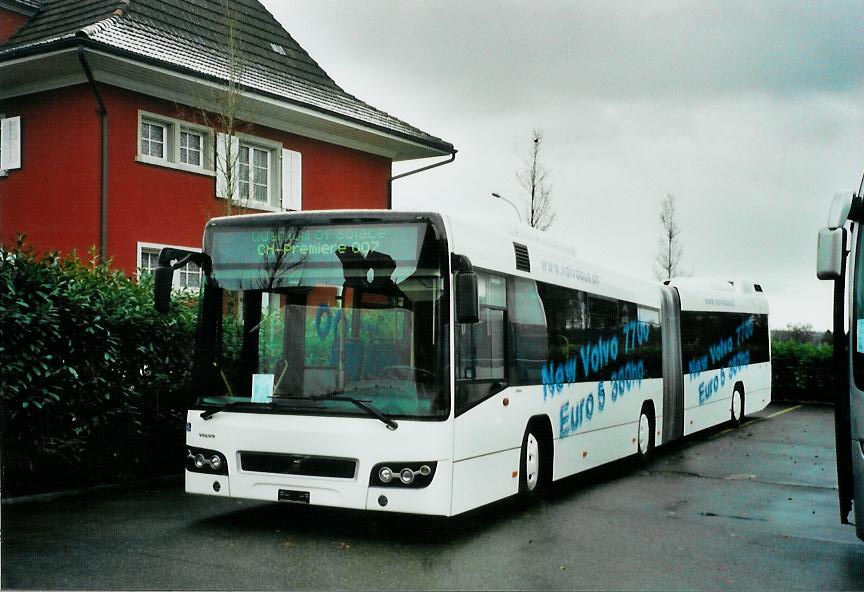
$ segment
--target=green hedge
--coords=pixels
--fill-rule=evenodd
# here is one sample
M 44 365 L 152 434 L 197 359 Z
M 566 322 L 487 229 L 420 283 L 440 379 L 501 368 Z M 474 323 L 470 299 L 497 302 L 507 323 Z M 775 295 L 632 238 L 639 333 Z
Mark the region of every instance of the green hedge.
M 830 390 L 832 375 L 832 346 L 824 344 L 802 343 L 791 341 L 773 341 L 772 346 L 772 398 L 776 400 L 833 402 L 832 394 Z
M 0 456 L 3 496 L 147 478 L 182 471 L 185 394 L 188 387 L 196 309 L 190 299 L 174 303 L 168 316 L 155 313 L 152 303 L 152 282 L 145 280 L 139 284 L 105 265 L 49 254 L 37 258 L 21 239 L 15 248 L 0 247 Z

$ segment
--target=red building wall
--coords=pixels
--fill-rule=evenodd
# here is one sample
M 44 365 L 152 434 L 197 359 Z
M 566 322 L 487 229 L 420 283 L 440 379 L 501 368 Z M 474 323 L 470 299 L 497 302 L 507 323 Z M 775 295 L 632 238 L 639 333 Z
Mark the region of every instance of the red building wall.
M 29 17 L 20 14 L 6 9 L 0 8 L 0 44 L 4 43 L 28 21 Z
M 84 256 L 90 246 L 99 244 L 100 125 L 92 95 L 86 93 L 86 87 L 77 87 L 68 91 L 44 93 L 21 100 L 0 102 L 0 112 L 7 116 L 21 115 L 22 119 L 21 169 L 10 171 L 7 177 L 0 177 L 0 238 L 7 244 L 15 239 L 17 233 L 27 234 L 27 242 L 41 250 L 59 250 L 65 253 L 76 248 Z
M 22 168 L 0 178 L 0 239 L 8 245 L 20 231 L 27 234 L 29 243 L 41 251 L 56 250 L 66 253 L 75 249 L 83 256 L 91 246 L 99 244 L 100 166 L 100 121 L 95 98 L 89 85 L 81 85 L 0 102 L 0 114 L 22 117 Z M 194 109 L 102 84 L 100 88 L 108 112 L 109 130 L 108 253 L 116 266 L 133 274 L 137 266 L 137 242 L 199 247 L 206 219 L 225 214 L 225 201 L 215 197 L 215 177 L 136 162 L 138 114 L 140 110 L 188 121 L 193 120 Z M 270 129 L 253 126 L 247 133 L 280 142 L 288 149 L 302 152 L 302 196 L 304 210 L 339 208 L 387 208 L 391 163 L 389 159 Z

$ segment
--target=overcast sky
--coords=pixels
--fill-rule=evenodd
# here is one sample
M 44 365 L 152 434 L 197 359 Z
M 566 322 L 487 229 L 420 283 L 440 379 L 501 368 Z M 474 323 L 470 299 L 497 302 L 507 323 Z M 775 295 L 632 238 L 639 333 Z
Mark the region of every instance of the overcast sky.
M 815 279 L 816 234 L 825 221 L 833 193 L 856 190 L 864 172 L 864 1 L 830 2 L 563 1 L 263 0 L 268 9 L 341 87 L 363 100 L 455 145 L 459 152 L 454 164 L 394 182 L 394 208 L 442 209 L 450 213 L 487 216 L 491 223 L 513 223 L 516 215 L 510 206 L 489 196 L 494 191 L 516 202 L 522 192 L 515 173 L 524 167 L 534 127 L 544 132 L 542 162 L 548 169 L 557 221 L 549 233 L 573 242 L 584 259 L 653 280 L 660 228 L 659 205 L 667 193 L 676 197 L 686 268 L 698 276 L 753 278 L 763 284 L 769 297 L 774 329 L 790 323 L 811 323 L 818 331 L 831 327 L 831 286 Z M 393 166 L 397 173 L 426 163 L 417 161 Z

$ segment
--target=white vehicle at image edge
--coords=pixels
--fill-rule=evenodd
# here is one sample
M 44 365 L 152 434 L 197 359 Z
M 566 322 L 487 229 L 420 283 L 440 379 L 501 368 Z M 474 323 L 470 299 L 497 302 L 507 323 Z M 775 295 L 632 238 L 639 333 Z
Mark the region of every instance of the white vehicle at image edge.
M 187 419 L 186 490 L 192 493 L 350 508 L 452 516 L 518 493 L 531 495 L 555 480 L 631 455 L 649 456 L 656 446 L 763 409 L 772 399 L 767 300 L 760 285 L 751 281 L 673 280 L 660 285 L 627 277 L 584 261 L 571 248 L 529 228 L 490 229 L 432 212 L 331 211 L 238 216 L 211 220 L 206 226 L 202 253 L 165 249 L 156 271 L 156 308 L 167 309 L 172 269 L 194 260 L 204 272 L 194 370 L 194 392 Z
M 829 211 L 828 226 L 819 231 L 817 251 L 817 277 L 822 280 L 834 280 L 833 341 L 835 376 L 835 424 L 838 489 L 841 523 L 848 524 L 848 516 L 854 505 L 856 534 L 864 541 L 864 249 L 861 225 L 864 221 L 864 176 L 857 193 L 849 192 L 835 195 Z M 852 270 L 847 283 L 847 269 Z

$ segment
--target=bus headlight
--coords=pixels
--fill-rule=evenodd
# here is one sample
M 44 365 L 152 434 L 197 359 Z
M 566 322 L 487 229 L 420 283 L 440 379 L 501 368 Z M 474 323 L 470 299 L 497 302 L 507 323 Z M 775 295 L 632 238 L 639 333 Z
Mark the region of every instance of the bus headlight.
M 389 462 L 376 464 L 371 471 L 369 485 L 375 487 L 423 488 L 428 486 L 432 482 L 437 465 L 436 461 L 428 462 Z
M 228 475 L 227 463 L 224 455 L 217 451 L 204 449 L 193 447 L 187 447 L 186 458 L 186 469 L 192 472 L 200 473 Z

